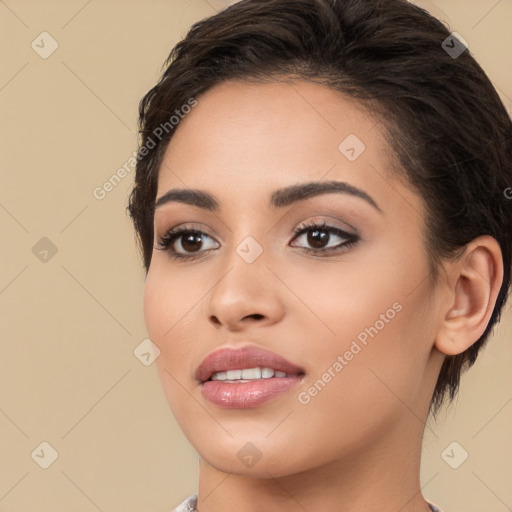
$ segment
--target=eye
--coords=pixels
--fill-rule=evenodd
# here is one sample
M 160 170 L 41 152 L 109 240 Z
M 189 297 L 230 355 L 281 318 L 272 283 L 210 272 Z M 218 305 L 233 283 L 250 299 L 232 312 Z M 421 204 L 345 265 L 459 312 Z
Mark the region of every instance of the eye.
M 347 249 L 357 243 L 359 239 L 357 235 L 349 233 L 335 226 L 329 226 L 324 222 L 320 224 L 314 222 L 303 224 L 294 231 L 295 239 L 305 238 L 305 242 L 313 247 L 302 247 L 306 252 L 316 254 L 321 254 L 337 252 Z M 336 243 L 336 240 L 332 240 L 333 236 L 342 240 L 337 243 L 328 245 L 331 241 Z
M 210 241 L 210 247 L 207 246 L 206 249 L 216 248 L 211 243 L 213 239 L 200 230 L 184 226 L 180 228 L 168 230 L 159 240 L 156 248 L 168 252 L 170 257 L 177 259 L 191 259 L 198 256 L 192 253 L 200 253 L 205 249 L 204 245 L 205 241 Z
M 359 236 L 347 232 L 335 226 L 329 226 L 324 222 L 320 224 L 312 222 L 300 225 L 294 232 L 294 240 L 304 237 L 306 243 L 313 247 L 301 247 L 304 251 L 318 255 L 322 255 L 340 252 L 356 244 L 359 240 Z M 218 248 L 219 244 L 201 230 L 187 226 L 171 229 L 159 238 L 156 248 L 167 252 L 171 258 L 178 260 L 195 259 L 207 250 Z M 341 240 L 334 244 L 330 242 L 336 242 L 336 239 Z

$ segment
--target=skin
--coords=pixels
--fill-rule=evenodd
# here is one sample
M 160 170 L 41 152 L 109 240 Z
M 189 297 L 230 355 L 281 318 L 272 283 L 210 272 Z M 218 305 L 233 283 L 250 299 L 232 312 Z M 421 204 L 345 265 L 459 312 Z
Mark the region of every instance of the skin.
M 205 233 L 202 252 L 187 252 L 196 259 L 172 260 L 166 252 L 155 247 L 145 286 L 144 312 L 149 335 L 161 352 L 157 365 L 164 393 L 179 425 L 200 456 L 198 511 L 215 512 L 229 508 L 240 511 L 375 511 L 428 512 L 419 481 L 421 445 L 428 407 L 445 354 L 459 354 L 474 342 L 484 330 L 491 313 L 502 276 L 499 247 L 490 236 L 474 240 L 459 259 L 443 264 L 437 284 L 432 281 L 424 240 L 425 210 L 421 197 L 397 177 L 396 165 L 379 122 L 352 100 L 324 86 L 300 81 L 251 85 L 230 80 L 207 91 L 180 124 L 167 149 L 159 174 L 157 199 L 172 188 L 201 189 L 215 196 L 221 208 L 215 213 L 182 203 L 167 203 L 156 210 L 154 224 L 156 242 L 171 228 L 191 224 Z M 223 409 L 203 399 L 194 372 L 204 357 L 220 347 L 240 347 L 248 344 L 274 351 L 306 370 L 301 386 L 253 409 Z M 375 201 L 380 211 L 359 197 L 334 193 L 316 196 L 284 208 L 268 208 L 270 196 L 278 188 L 305 182 L 339 180 L 361 189 Z M 293 230 L 305 222 L 320 221 L 358 235 L 359 243 L 327 256 L 306 253 L 303 247 L 313 248 L 305 233 L 294 239 Z M 397 302 L 403 307 L 322 390 L 305 405 L 297 400 L 348 350 L 358 334 L 374 324 Z M 337 147 L 350 134 L 355 134 L 367 147 L 355 161 L 349 161 Z M 264 249 L 261 255 L 249 265 L 235 249 L 249 235 Z M 250 441 L 262 456 L 252 467 L 247 467 L 236 453 Z M 333 234 L 324 245 L 335 246 L 345 241 Z M 173 248 L 188 254 L 178 239 Z

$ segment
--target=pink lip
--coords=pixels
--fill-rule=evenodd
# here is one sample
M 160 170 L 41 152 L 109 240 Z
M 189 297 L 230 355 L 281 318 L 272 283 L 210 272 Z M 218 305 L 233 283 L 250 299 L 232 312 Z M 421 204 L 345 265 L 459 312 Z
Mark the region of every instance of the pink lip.
M 281 394 L 292 389 L 301 383 L 305 373 L 303 369 L 275 353 L 255 347 L 247 346 L 239 349 L 225 348 L 219 349 L 207 356 L 197 368 L 196 377 L 201 383 L 201 390 L 204 397 L 215 405 L 225 408 L 247 408 L 256 407 L 269 401 Z M 208 380 L 214 372 L 248 368 L 254 367 L 269 368 L 286 373 L 289 377 L 275 377 L 236 383 L 216 380 Z
M 284 372 L 288 374 L 299 374 L 304 373 L 304 370 L 277 354 L 257 347 L 246 346 L 244 347 L 235 349 L 226 347 L 216 350 L 203 359 L 196 371 L 196 377 L 199 381 L 204 382 L 208 380 L 213 373 L 230 370 L 259 367 L 265 367 Z

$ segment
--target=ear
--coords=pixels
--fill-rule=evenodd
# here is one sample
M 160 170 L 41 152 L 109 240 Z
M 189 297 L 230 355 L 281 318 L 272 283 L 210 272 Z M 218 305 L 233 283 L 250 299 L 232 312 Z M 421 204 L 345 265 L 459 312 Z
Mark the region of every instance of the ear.
M 484 235 L 472 240 L 467 246 L 462 256 L 446 267 L 449 286 L 446 303 L 441 324 L 436 336 L 435 347 L 445 355 L 454 355 L 462 353 L 478 340 L 485 330 L 492 314 L 503 279 L 503 265 L 501 249 L 497 241 L 488 235 Z

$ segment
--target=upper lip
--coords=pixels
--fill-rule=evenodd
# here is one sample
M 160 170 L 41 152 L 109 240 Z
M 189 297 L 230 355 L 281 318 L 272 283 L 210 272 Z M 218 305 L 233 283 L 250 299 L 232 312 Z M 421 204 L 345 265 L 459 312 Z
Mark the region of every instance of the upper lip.
M 304 370 L 300 367 L 292 363 L 276 353 L 253 346 L 246 346 L 241 348 L 232 348 L 226 347 L 218 349 L 206 356 L 197 368 L 195 376 L 199 381 L 204 382 L 208 380 L 214 373 L 229 370 L 259 367 L 271 368 L 275 370 L 284 372 L 288 374 L 304 374 Z

